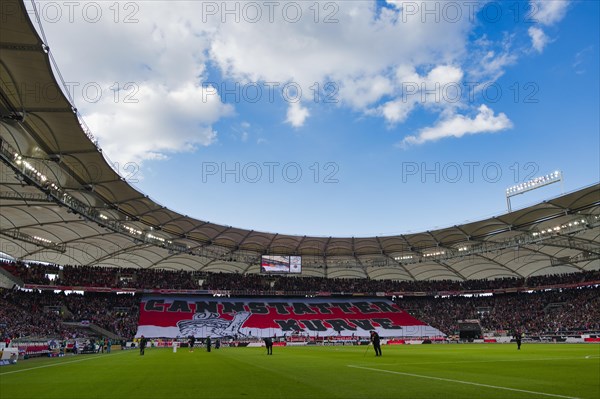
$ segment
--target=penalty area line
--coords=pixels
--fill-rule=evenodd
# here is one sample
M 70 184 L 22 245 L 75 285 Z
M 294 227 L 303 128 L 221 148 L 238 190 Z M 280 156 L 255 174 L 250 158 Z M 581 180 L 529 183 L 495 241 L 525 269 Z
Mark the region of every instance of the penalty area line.
M 348 367 L 373 371 L 391 374 L 408 376 L 412 377 L 428 379 L 447 382 L 469 385 L 494 389 L 518 392 L 551 397 L 570 399 L 578 399 L 580 398 L 553 394 L 519 389 L 478 383 L 466 381 L 423 375 L 380 369 L 352 365 L 348 365 Z

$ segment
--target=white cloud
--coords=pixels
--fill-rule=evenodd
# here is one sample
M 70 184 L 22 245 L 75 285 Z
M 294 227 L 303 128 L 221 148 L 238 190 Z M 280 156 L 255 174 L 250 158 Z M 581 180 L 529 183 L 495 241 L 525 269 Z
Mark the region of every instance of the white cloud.
M 431 141 L 436 141 L 448 137 L 452 137 L 459 138 L 467 135 L 496 132 L 512 128 L 512 123 L 504 113 L 500 113 L 495 117 L 493 110 L 489 108 L 485 105 L 481 105 L 478 110 L 478 114 L 472 119 L 467 116 L 455 114 L 441 121 L 434 126 L 421 129 L 417 135 L 407 136 L 398 145 L 404 148 L 411 145 L 416 145 Z
M 290 103 L 288 108 L 286 122 L 293 126 L 294 128 L 298 128 L 303 126 L 306 120 L 310 114 L 308 108 L 304 107 L 298 102 L 294 103 Z
M 541 24 L 548 26 L 556 23 L 563 19 L 566 14 L 569 4 L 569 0 L 531 0 L 530 3 L 531 10 L 529 13 L 533 20 Z
M 383 96 L 392 94 L 394 89 L 392 82 L 387 77 L 379 75 L 372 75 L 374 76 L 362 77 L 358 77 L 355 79 L 349 79 L 344 82 L 344 86 L 340 90 L 340 99 L 351 106 L 353 108 L 359 110 L 364 110 L 374 103 L 380 100 Z
M 508 47 L 479 49 L 473 53 L 469 36 L 478 21 L 471 19 L 473 3 L 452 2 L 462 9 L 459 20 L 424 18 L 422 2 L 389 0 L 390 7 L 377 8 L 376 1 L 350 1 L 318 3 L 319 14 L 315 15 L 315 4 L 308 2 L 293 2 L 301 8 L 302 18 L 295 23 L 284 17 L 283 4 L 277 3 L 271 21 L 269 9 L 258 1 L 262 14 L 258 21 L 248 21 L 248 14 L 240 13 L 241 19 L 223 13 L 224 2 L 208 2 L 219 9 L 215 15 L 206 15 L 206 2 L 137 2 L 136 23 L 128 24 L 114 21 L 114 12 L 101 2 L 105 17 L 93 24 L 78 19 L 73 23 L 43 25 L 66 80 L 84 84 L 92 80 L 102 85 L 106 93 L 98 103 L 87 103 L 79 98 L 77 105 L 110 158 L 128 160 L 163 159 L 170 154 L 214 143 L 217 136 L 212 125 L 235 111 L 216 94 L 200 87 L 208 78 L 207 65 L 215 66 L 228 82 L 248 83 L 275 82 L 281 86 L 290 82 L 298 83 L 302 90 L 301 102 L 288 104 L 284 121 L 296 128 L 303 126 L 311 115 L 310 108 L 323 105 L 323 95 L 319 96 L 321 102 L 313 104 L 315 87 L 323 94 L 325 83 L 334 82 L 337 89 L 333 99 L 337 104 L 368 115 L 380 117 L 393 124 L 403 123 L 418 106 L 442 116 L 453 115 L 465 104 L 449 99 L 438 87 L 462 83 L 466 75 L 475 75 L 466 65 L 479 65 L 478 75 L 494 81 L 515 59 Z M 110 88 L 116 82 L 121 86 L 130 81 L 139 87 L 138 104 L 109 101 Z M 556 8 L 544 8 L 543 21 L 553 21 L 561 11 Z M 407 93 L 406 83 L 419 84 L 418 91 Z M 205 101 L 207 94 L 212 97 L 210 103 Z
M 123 103 L 116 107 L 111 98 L 102 98 L 91 107 L 85 119 L 94 134 L 99 140 L 100 145 L 111 160 L 122 165 L 131 162 L 139 164 L 146 160 L 160 160 L 168 158 L 169 154 L 180 152 L 194 151 L 197 146 L 207 146 L 215 142 L 217 135 L 211 125 L 221 118 L 231 114 L 232 108 L 221 103 L 219 98 L 206 88 L 194 86 L 190 84 L 173 91 L 162 85 L 143 84 L 135 96 L 136 103 Z
M 454 83 L 462 81 L 463 76 L 463 72 L 460 68 L 450 65 L 439 65 L 434 68 L 428 73 L 427 77 L 427 81 L 434 84 L 445 85 Z
M 42 1 L 37 3 L 48 42 L 65 80 L 69 82 L 76 105 L 99 142 L 104 153 L 113 161 L 123 164 L 129 162 L 141 163 L 146 160 L 159 160 L 168 158 L 170 154 L 185 151 L 193 151 L 199 146 L 206 146 L 215 142 L 217 134 L 211 125 L 234 112 L 231 106 L 223 104 L 218 94 L 209 87 L 203 88 L 202 83 L 206 78 L 206 52 L 211 41 L 204 25 L 196 23 L 201 7 L 193 2 L 178 2 L 176 6 L 162 2 L 121 3 L 91 2 L 88 10 L 94 11 L 99 8 L 101 17 L 93 24 L 84 12 L 83 4 L 73 4 L 74 10 L 71 15 L 66 5 L 53 2 L 53 10 L 63 12 L 60 21 L 47 20 L 53 15 Z
M 516 63 L 518 56 L 512 48 L 512 43 L 515 36 L 505 34 L 500 42 L 494 42 L 489 40 L 484 36 L 475 41 L 474 46 L 469 55 L 469 60 L 468 77 L 469 81 L 477 83 L 482 86 L 486 84 L 497 80 L 504 75 L 506 68 Z
M 585 65 L 588 61 L 589 55 L 593 53 L 593 46 L 588 46 L 582 50 L 577 52 L 575 56 L 575 59 L 572 65 L 573 69 L 576 74 L 582 74 L 586 72 L 586 68 Z
M 528 33 L 532 41 L 532 46 L 538 53 L 542 53 L 545 47 L 549 43 L 549 39 L 546 35 L 543 30 L 537 27 L 531 27 L 528 29 Z
M 549 38 L 541 27 L 542 26 L 548 27 L 557 23 L 563 19 L 566 14 L 569 4 L 569 0 L 529 0 L 531 11 L 529 12 L 531 19 L 537 23 L 537 26 L 533 26 L 528 29 L 528 34 L 531 39 L 533 49 L 539 53 L 542 53 L 546 45 L 552 41 Z
M 225 76 L 242 83 L 259 81 L 284 83 L 293 82 L 299 84 L 303 91 L 302 101 L 303 105 L 314 100 L 312 87 L 317 83 L 322 87 L 328 82 L 334 82 L 339 89 L 336 95 L 339 106 L 346 106 L 360 112 L 369 113 L 382 101 L 393 101 L 401 88 L 394 84 L 396 67 L 405 63 L 411 67 L 460 64 L 459 60 L 464 56 L 469 32 L 475 22 L 468 19 L 467 9 L 462 10 L 463 17 L 457 21 L 437 20 L 429 17 L 423 23 L 421 11 L 410 15 L 404 11 L 405 3 L 400 2 L 392 8 L 382 8 L 377 11 L 375 1 L 343 1 L 335 3 L 336 7 L 321 11 L 318 24 L 314 20 L 314 4 L 309 2 L 295 2 L 301 5 L 304 17 L 297 23 L 282 21 L 271 23 L 265 18 L 255 23 L 226 23 L 218 27 L 211 37 L 210 56 Z M 324 23 L 324 17 L 333 13 L 336 23 Z M 318 3 L 322 9 L 324 3 Z
M 430 71 L 423 80 L 422 87 L 421 100 L 425 106 L 430 107 L 453 108 L 460 99 L 462 92 L 462 87 L 461 85 L 464 74 L 461 68 L 450 65 L 438 65 Z
M 400 94 L 396 99 L 387 102 L 380 106 L 378 111 L 390 124 L 403 123 L 418 104 L 429 109 L 438 109 L 446 112 L 460 105 L 463 90 L 462 81 L 464 74 L 461 68 L 453 65 L 439 65 L 434 67 L 424 76 L 419 75 L 413 67 L 405 65 L 400 65 L 395 72 L 396 84 L 400 89 Z
M 385 103 L 381 108 L 381 111 L 385 119 L 392 124 L 401 123 L 405 121 L 416 105 L 416 101 L 407 101 L 400 99 L 396 100 Z

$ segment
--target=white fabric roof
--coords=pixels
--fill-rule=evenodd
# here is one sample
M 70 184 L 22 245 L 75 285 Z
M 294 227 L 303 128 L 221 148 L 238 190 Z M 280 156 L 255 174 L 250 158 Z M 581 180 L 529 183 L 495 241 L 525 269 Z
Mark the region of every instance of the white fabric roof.
M 18 0 L 3 1 L 0 12 L 19 10 L 22 15 L 16 17 L 3 15 L 0 30 L 0 135 L 2 142 L 0 173 L 0 250 L 14 257 L 65 264 L 239 272 L 259 272 L 260 254 L 294 254 L 303 256 L 303 274 L 313 276 L 411 280 L 442 279 L 471 279 L 537 275 L 600 269 L 600 184 L 596 184 L 528 208 L 480 221 L 422 233 L 379 237 L 312 237 L 268 233 L 220 225 L 182 215 L 158 204 L 131 186 L 108 165 L 89 132 L 85 132 L 74 109 L 62 93 L 52 72 L 45 47 Z M 25 162 L 59 186 L 60 191 L 52 191 L 29 177 Z M 55 88 L 57 96 L 38 96 L 20 88 L 37 86 Z M 167 241 L 168 245 L 142 238 L 148 233 Z M 142 232 L 140 238 L 127 232 L 124 226 Z M 97 217 L 100 213 L 108 218 L 99 221 Z M 31 237 L 39 237 L 52 243 L 36 240 Z M 545 230 L 561 227 L 550 234 Z

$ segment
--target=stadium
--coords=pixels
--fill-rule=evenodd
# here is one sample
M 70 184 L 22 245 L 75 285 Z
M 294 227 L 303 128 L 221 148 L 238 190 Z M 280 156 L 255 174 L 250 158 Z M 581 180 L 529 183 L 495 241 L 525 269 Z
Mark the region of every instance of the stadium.
M 590 172 L 585 186 L 512 210 L 510 198 L 563 181 L 562 171 L 553 171 L 506 188 L 507 211 L 492 217 L 414 233 L 362 236 L 297 235 L 234 227 L 188 216 L 160 204 L 131 184 L 119 168 L 113 166 L 65 89 L 65 82 L 47 42 L 37 8 L 17 0 L 5 0 L 0 9 L 0 297 L 0 398 L 163 398 L 167 397 L 332 398 L 477 398 L 596 398 L 600 390 L 600 188 L 598 170 Z M 273 356 L 265 356 L 265 342 L 273 340 Z M 384 354 L 374 357 L 375 334 Z M 467 193 L 454 201 L 470 202 Z M 455 220 L 465 220 L 472 215 L 457 215 Z M 412 212 L 428 212 L 417 207 Z

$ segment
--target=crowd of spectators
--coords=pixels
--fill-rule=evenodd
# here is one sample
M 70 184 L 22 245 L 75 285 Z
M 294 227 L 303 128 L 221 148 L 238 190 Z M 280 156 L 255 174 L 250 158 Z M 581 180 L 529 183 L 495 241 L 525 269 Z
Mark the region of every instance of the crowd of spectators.
M 448 335 L 458 334 L 459 320 L 478 319 L 484 331 L 510 331 L 518 329 L 530 334 L 554 333 L 584 331 L 600 331 L 600 287 L 588 287 L 523 293 L 499 294 L 493 296 L 407 297 L 395 299 L 397 305 L 412 315 Z M 92 323 L 124 338 L 132 338 L 136 333 L 140 299 L 139 295 L 104 293 L 64 294 L 51 291 L 31 292 L 16 290 L 2 290 L 0 294 L 0 330 L 6 335 L 13 338 L 29 336 L 71 337 L 73 330 L 61 323 L 65 321 Z
M 529 287 L 534 287 L 545 286 L 554 284 L 553 281 L 560 279 L 560 284 L 571 284 L 578 283 L 582 281 L 592 281 L 600 279 L 600 271 L 589 271 L 585 272 L 553 275 L 532 276 L 526 279 L 526 285 Z
M 272 282 L 278 278 L 267 278 L 267 276 L 256 274 L 220 273 L 196 273 L 195 276 L 200 288 L 208 290 L 232 290 L 241 291 L 245 290 L 258 292 L 263 291 L 268 291 L 273 290 Z M 200 285 L 200 281 L 202 281 L 202 285 Z
M 119 268 L 94 266 L 60 266 L 30 263 L 26 264 L 18 262 L 3 262 L 2 267 L 28 284 L 37 284 L 79 287 L 103 287 L 141 289 L 218 290 L 245 291 L 245 295 L 279 291 L 289 293 L 316 293 L 320 292 L 343 293 L 409 292 L 474 291 L 481 291 L 498 289 L 535 287 L 596 281 L 600 281 L 600 271 L 586 271 L 573 273 L 522 278 L 501 278 L 490 280 L 485 279 L 458 281 L 450 280 L 397 281 L 387 280 L 305 277 L 253 274 L 197 272 L 182 270 Z M 53 281 L 48 276 L 57 276 Z
M 600 281 L 600 271 L 587 271 L 569 274 L 488 280 L 443 281 L 401 281 L 358 279 L 334 279 L 256 274 L 218 273 L 125 268 L 61 266 L 35 263 L 1 262 L 0 266 L 28 284 L 40 284 L 53 286 L 188 290 L 226 290 L 235 295 L 297 295 L 307 293 L 358 293 L 371 294 L 383 292 L 394 293 L 422 292 L 425 296 L 400 295 L 397 299 L 398 304 L 416 317 L 448 334 L 454 334 L 458 329 L 458 319 L 479 319 L 483 328 L 491 330 L 509 330 L 518 328 L 533 332 L 576 330 L 600 330 L 600 289 L 596 287 L 578 288 L 567 288 L 570 284 Z M 42 335 L 61 336 L 70 332 L 61 321 L 87 321 L 123 337 L 133 337 L 136 331 L 140 297 L 136 295 L 119 295 L 115 293 L 86 292 L 82 294 L 56 294 L 51 290 L 40 292 L 27 292 L 15 290 L 0 291 L 0 328 L 13 336 L 29 336 Z M 506 294 L 497 292 L 492 296 L 476 295 L 468 297 L 455 294 L 498 289 L 515 288 L 524 289 L 549 286 L 562 287 L 558 289 Z
M 459 296 L 447 297 L 405 297 L 395 301 L 398 305 L 419 319 L 449 335 L 458 334 L 458 320 L 478 319 L 483 329 L 491 331 L 510 331 L 518 328 L 530 333 L 577 331 L 600 331 L 600 288 L 588 287 L 583 288 L 494 295 L 490 296 L 470 297 Z
M 139 312 L 139 297 L 132 295 L 120 295 L 113 293 L 95 293 L 89 292 L 82 294 L 72 293 L 68 295 L 51 291 L 44 291 L 0 290 L 0 330 L 4 336 L 13 338 L 36 337 L 75 338 L 73 332 L 81 329 L 77 326 L 64 325 L 63 322 L 86 322 L 94 324 L 115 334 L 122 337 L 133 337 L 137 329 L 137 319 Z
M 60 298 L 51 291 L 43 292 L 27 292 L 11 290 L 0 290 L 0 330 L 4 333 L 1 335 L 13 338 L 25 337 L 62 336 L 68 334 L 68 329 L 61 324 L 62 319 L 60 311 L 54 310 L 62 308 Z M 54 308 L 50 311 L 48 308 Z
M 139 313 L 139 297 L 127 294 L 103 293 L 87 292 L 83 294 L 71 294 L 64 297 L 63 302 L 70 312 L 66 320 L 78 322 L 84 320 L 94 324 L 116 334 L 121 337 L 133 337 L 137 329 L 137 317 Z
M 55 265 L 31 263 L 26 265 L 25 263 L 19 262 L 2 261 L 0 264 L 4 269 L 16 277 L 29 284 L 50 284 L 52 283 L 48 276 L 49 275 L 59 275 L 60 267 Z
M 153 288 L 162 289 L 169 289 L 175 287 L 179 289 L 199 289 L 198 281 L 195 280 L 191 272 L 183 270 L 176 271 L 172 270 L 152 269 L 141 269 L 134 271 L 128 270 L 131 276 L 129 280 L 124 279 L 120 280 L 121 286 L 127 287 L 129 283 L 133 287 Z M 123 268 L 120 274 L 124 274 Z

